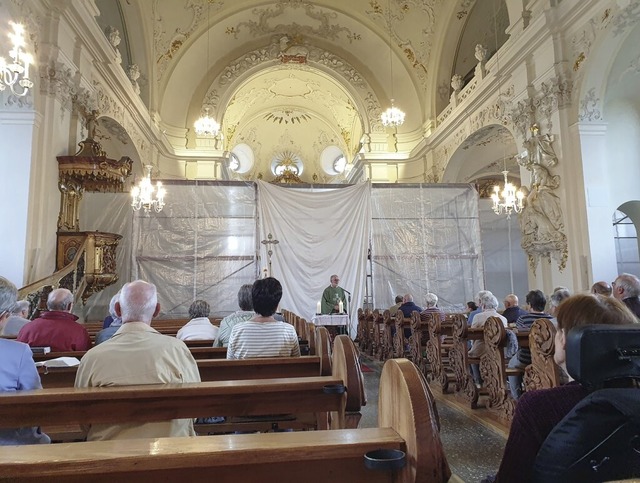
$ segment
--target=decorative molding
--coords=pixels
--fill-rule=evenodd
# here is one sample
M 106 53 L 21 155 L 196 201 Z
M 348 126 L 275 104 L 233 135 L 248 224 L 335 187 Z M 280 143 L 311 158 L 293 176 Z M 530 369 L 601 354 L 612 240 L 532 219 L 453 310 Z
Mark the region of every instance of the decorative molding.
M 579 122 L 591 121 L 590 122 L 602 120 L 601 111 L 597 108 L 600 104 L 600 98 L 596 98 L 595 88 L 593 87 L 588 90 L 586 95 L 580 102 L 580 111 L 578 115 Z
M 640 20 L 640 3 L 636 1 L 630 1 L 627 6 L 623 8 L 614 16 L 613 22 L 613 33 L 614 37 L 618 37 L 637 25 Z
M 153 5 L 152 9 L 154 21 L 154 43 L 153 52 L 158 52 L 162 53 L 156 58 L 158 80 L 162 79 L 169 63 L 184 44 L 193 34 L 202 22 L 206 22 L 208 17 L 206 13 L 215 14 L 224 7 L 224 1 L 207 0 L 204 2 L 197 0 L 187 0 L 183 9 L 192 11 L 192 16 L 190 24 L 184 29 L 178 27 L 171 33 L 167 34 L 163 29 L 163 18 L 160 14 L 158 8 L 158 0 L 156 0 Z
M 75 78 L 76 74 L 64 63 L 51 60 L 48 65 L 43 66 L 39 69 L 40 77 L 40 93 L 51 96 L 59 100 L 63 110 L 71 110 L 73 97 L 77 95 Z
M 360 36 L 349 29 L 336 23 L 337 13 L 324 11 L 312 3 L 300 0 L 280 0 L 272 7 L 254 8 L 252 11 L 253 15 L 258 17 L 257 20 L 243 21 L 234 26 L 227 27 L 226 33 L 237 39 L 239 34 L 246 29 L 251 37 L 261 37 L 277 32 L 289 31 L 292 37 L 298 35 L 315 36 L 336 41 L 342 36 L 351 43 Z M 271 21 L 286 14 L 287 9 L 303 9 L 306 16 L 310 19 L 312 24 L 321 24 L 317 27 L 295 24 L 283 24 L 273 25 Z

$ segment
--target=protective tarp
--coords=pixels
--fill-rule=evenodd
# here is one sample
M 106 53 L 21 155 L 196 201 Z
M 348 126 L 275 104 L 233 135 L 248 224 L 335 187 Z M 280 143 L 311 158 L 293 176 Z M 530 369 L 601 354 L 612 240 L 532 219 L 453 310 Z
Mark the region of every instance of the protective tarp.
M 86 307 L 78 307 L 79 314 L 87 320 L 100 320 L 107 316 L 109 298 L 127 281 L 141 278 L 157 284 L 162 318 L 187 318 L 189 305 L 198 297 L 211 303 L 213 317 L 223 316 L 237 310 L 237 292 L 242 284 L 251 283 L 268 267 L 267 249 L 272 246 L 272 272 L 285 286 L 282 307 L 310 319 L 332 272 L 341 276 L 341 286 L 352 292 L 351 305 L 353 315 L 361 307 L 388 308 L 397 294 L 412 293 L 418 306 L 424 303 L 424 294 L 431 291 L 440 297 L 440 306 L 446 310 L 460 310 L 483 286 L 480 232 L 476 191 L 469 185 L 362 185 L 339 187 L 280 187 L 260 182 L 259 195 L 255 183 L 166 181 L 166 205 L 160 213 L 131 212 L 129 194 L 86 193 L 81 204 L 81 226 L 83 230 L 99 230 L 123 235 L 117 252 L 118 282 L 88 299 Z M 278 245 L 262 244 L 270 232 Z
M 255 188 L 254 184 L 242 184 L 206 182 L 165 184 L 168 191 L 166 205 L 160 213 L 137 212 L 134 221 L 132 256 L 132 279 L 139 278 L 154 283 L 158 288 L 161 311 L 159 318 L 187 318 L 189 306 L 196 298 L 208 301 L 211 306 L 211 317 L 221 317 L 238 310 L 237 294 L 241 285 L 252 282 L 257 278 L 256 257 L 256 211 Z
M 270 273 L 283 284 L 283 297 L 281 306 L 309 320 L 313 317 L 324 289 L 329 285 L 330 276 L 335 273 L 341 277 L 340 286 L 352 293 L 351 304 L 351 334 L 355 333 L 358 303 L 363 297 L 366 272 L 366 262 L 370 231 L 371 207 L 370 197 L 371 187 L 370 182 L 340 189 L 316 191 L 279 187 L 258 180 L 258 201 L 260 220 L 260 239 L 267 241 L 269 234 L 280 242 L 276 245 L 261 244 L 262 264 L 268 268 L 269 259 L 268 250 L 272 250 Z
M 116 282 L 90 297 L 84 306 L 76 305 L 73 312 L 84 320 L 93 321 L 102 320 L 109 314 L 108 309 L 111 298 L 119 290 L 123 283 L 131 280 L 131 270 L 132 266 L 130 262 L 132 246 L 133 220 L 134 216 L 130 206 L 131 198 L 128 193 L 96 193 L 86 192 L 80 203 L 80 226 L 82 231 L 98 231 L 122 235 L 116 251 L 116 263 L 118 278 Z
M 483 279 L 477 193 L 471 185 L 430 184 L 426 185 L 374 185 L 372 192 L 372 255 L 373 302 L 376 308 L 387 308 L 394 304 L 395 295 L 413 294 L 416 305 L 424 307 L 424 295 L 430 291 L 439 297 L 439 307 L 446 311 L 463 311 L 466 301 L 473 300 L 474 296 L 483 285 Z

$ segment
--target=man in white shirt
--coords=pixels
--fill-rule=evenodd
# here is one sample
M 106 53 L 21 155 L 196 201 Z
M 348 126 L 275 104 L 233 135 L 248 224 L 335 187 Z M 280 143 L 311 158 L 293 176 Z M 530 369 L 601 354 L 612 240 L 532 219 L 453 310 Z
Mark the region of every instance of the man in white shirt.
M 150 327 L 152 318 L 160 312 L 160 306 L 157 302 L 157 293 L 155 285 L 138 280 L 124 285 L 121 290 L 119 300 L 116 304 L 116 313 L 122 320 L 122 326 L 110 339 L 88 351 L 82 359 L 76 376 L 75 387 L 95 387 L 174 383 L 200 382 L 200 376 L 196 362 L 184 342 L 174 337 L 163 335 Z M 175 436 L 195 436 L 192 419 L 176 419 L 164 422 L 92 425 L 88 430 L 87 440 L 112 440 L 142 438 L 155 438 Z

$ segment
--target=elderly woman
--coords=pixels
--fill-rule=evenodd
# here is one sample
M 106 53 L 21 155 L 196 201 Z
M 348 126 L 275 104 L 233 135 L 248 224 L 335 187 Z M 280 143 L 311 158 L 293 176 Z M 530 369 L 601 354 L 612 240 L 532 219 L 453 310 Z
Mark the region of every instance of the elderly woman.
M 191 319 L 188 323 L 179 330 L 176 337 L 182 340 L 214 340 L 218 337 L 219 327 L 212 325 L 209 319 L 210 309 L 209 304 L 203 300 L 195 300 L 191 305 L 189 309 L 189 315 Z
M 554 388 L 527 392 L 519 399 L 501 464 L 494 481 L 489 477 L 488 481 L 508 482 L 515 481 L 526 482 L 530 480 L 536 456 L 543 442 L 551 431 L 573 408 L 577 403 L 587 395 L 587 390 L 573 380 L 567 384 Z M 574 328 L 594 324 L 605 324 L 620 325 L 637 323 L 637 319 L 624 304 L 610 297 L 580 294 L 569 297 L 560 304 L 557 313 L 558 324 L 555 339 L 554 361 L 566 371 L 566 355 L 565 351 L 567 335 Z
M 0 393 L 11 393 L 23 390 L 41 389 L 41 382 L 33 360 L 32 353 L 28 345 L 23 343 L 6 339 L 0 339 Z M 45 443 L 50 443 L 50 438 L 45 434 L 41 433 L 38 427 L 14 428 L 0 429 L 0 445 L 19 445 Z M 7 279 L 0 277 L 0 322 L 4 321 L 12 312 L 16 303 L 17 293 L 16 287 Z

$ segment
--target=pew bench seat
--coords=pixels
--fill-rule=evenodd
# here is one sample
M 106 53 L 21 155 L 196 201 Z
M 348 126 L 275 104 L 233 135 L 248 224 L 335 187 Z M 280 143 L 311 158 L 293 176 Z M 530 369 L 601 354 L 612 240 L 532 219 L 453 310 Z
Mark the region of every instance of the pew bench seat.
M 170 438 L 59 444 L 51 446 L 6 447 L 0 456 L 0 464 L 3 478 L 25 481 L 42 480 L 49 482 L 109 481 L 190 481 L 267 482 L 303 480 L 308 483 L 367 481 L 371 483 L 389 481 L 389 474 L 367 470 L 362 462 L 364 454 L 375 449 L 406 449 L 403 438 L 391 428 L 366 428 L 368 429 L 307 432 L 206 436 L 195 438 Z

